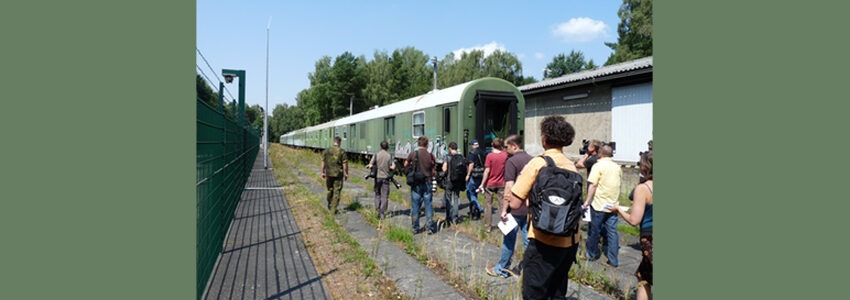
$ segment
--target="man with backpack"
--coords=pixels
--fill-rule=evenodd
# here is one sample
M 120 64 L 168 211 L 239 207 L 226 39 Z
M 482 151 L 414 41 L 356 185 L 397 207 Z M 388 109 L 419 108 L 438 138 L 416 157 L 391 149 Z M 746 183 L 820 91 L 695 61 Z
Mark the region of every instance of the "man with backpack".
M 420 232 L 419 212 L 421 207 L 424 206 L 426 214 L 426 226 L 431 234 L 436 233 L 437 229 L 433 221 L 433 214 L 432 197 L 433 189 L 432 180 L 436 174 L 435 156 L 427 151 L 428 139 L 426 136 L 420 136 L 417 141 L 418 149 L 410 153 L 404 163 L 409 184 L 411 185 L 411 215 L 412 229 L 414 234 Z
M 470 144 L 471 149 L 467 158 L 468 168 L 465 180 L 467 184 L 466 187 L 466 193 L 470 203 L 469 208 L 469 215 L 471 219 L 476 219 L 480 218 L 483 208 L 477 200 L 478 198 L 478 192 L 477 190 L 482 181 L 484 170 L 484 156 L 481 152 L 477 139 L 473 139 Z
M 511 189 L 513 196 L 510 200 L 510 209 L 520 209 L 523 203 L 527 205 L 531 215 L 528 236 L 529 242 L 523 258 L 522 283 L 522 294 L 524 299 L 565 299 L 567 291 L 568 273 L 576 257 L 579 238 L 578 227 L 581 216 L 581 192 L 582 176 L 576 172 L 574 164 L 562 153 L 562 148 L 571 144 L 575 135 L 575 130 L 561 115 L 545 117 L 541 124 L 541 139 L 545 150 L 543 154 L 530 160 L 523 169 Z
M 460 222 L 458 214 L 459 204 L 459 193 L 465 189 L 465 181 L 467 166 L 464 156 L 458 153 L 458 146 L 456 142 L 449 142 L 449 154 L 446 158 L 442 166 L 442 171 L 445 175 L 445 188 L 444 201 L 446 209 L 446 221 L 456 224 Z

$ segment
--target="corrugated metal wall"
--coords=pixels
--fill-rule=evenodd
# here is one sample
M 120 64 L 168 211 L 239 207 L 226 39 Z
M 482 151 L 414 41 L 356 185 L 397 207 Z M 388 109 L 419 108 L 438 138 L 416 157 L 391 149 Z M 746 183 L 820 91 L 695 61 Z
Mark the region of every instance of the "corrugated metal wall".
M 616 151 L 614 159 L 624 161 L 639 161 L 639 151 L 647 151 L 647 141 L 653 138 L 653 113 L 652 82 L 645 83 L 612 88 L 612 116 L 611 120 L 612 140 L 616 142 Z

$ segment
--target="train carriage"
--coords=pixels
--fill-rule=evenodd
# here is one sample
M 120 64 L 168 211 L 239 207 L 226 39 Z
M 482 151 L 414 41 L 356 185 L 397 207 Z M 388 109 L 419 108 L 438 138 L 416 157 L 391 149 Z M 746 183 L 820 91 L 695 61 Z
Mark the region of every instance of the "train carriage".
M 435 155 L 439 163 L 447 153 L 448 142 L 457 142 L 461 153 L 468 154 L 468 143 L 473 139 L 478 139 L 483 147 L 488 147 L 494 137 L 504 137 L 510 134 L 523 134 L 525 102 L 521 92 L 511 83 L 501 79 L 488 77 L 471 81 L 401 101 L 346 117 L 287 133 L 281 136 L 280 143 L 287 145 L 323 149 L 331 145 L 333 136 L 339 136 L 342 140 L 341 147 L 348 152 L 354 154 L 371 154 L 379 150 L 379 143 L 383 140 L 389 141 L 390 147 L 389 152 L 398 159 L 404 159 L 415 148 L 418 137 L 423 135 L 429 138 L 429 151 Z

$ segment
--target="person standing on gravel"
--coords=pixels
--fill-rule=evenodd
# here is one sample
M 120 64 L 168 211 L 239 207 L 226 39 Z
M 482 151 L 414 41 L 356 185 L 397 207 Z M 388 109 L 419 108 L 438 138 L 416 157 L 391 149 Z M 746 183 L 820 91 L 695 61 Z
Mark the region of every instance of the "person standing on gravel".
M 507 152 L 502 151 L 502 139 L 497 137 L 493 139 L 492 145 L 493 149 L 491 153 L 486 156 L 485 163 L 485 169 L 479 189 L 485 190 L 484 201 L 484 221 L 485 231 L 489 233 L 492 229 L 492 206 L 493 198 L 496 197 L 496 203 L 500 212 L 503 203 L 504 183 L 504 173 L 505 163 L 507 159 Z
M 415 162 L 418 164 L 418 170 L 424 174 L 424 180 L 420 181 L 415 181 L 411 189 L 411 215 L 412 229 L 414 234 L 420 232 L 419 212 L 421 207 L 424 206 L 426 214 L 426 226 L 431 233 L 436 233 L 436 226 L 433 221 L 433 213 L 432 198 L 433 188 L 432 181 L 436 172 L 435 156 L 427 151 L 428 139 L 425 135 L 418 138 L 418 149 L 410 153 L 404 163 L 404 167 L 407 168 Z
M 587 195 L 582 209 L 590 209 L 591 220 L 588 230 L 586 249 L 586 260 L 593 261 L 599 259 L 601 255 L 599 245 L 600 237 L 604 234 L 603 247 L 610 266 L 618 268 L 619 235 L 617 230 L 618 216 L 611 208 L 619 205 L 619 196 L 622 171 L 620 166 L 612 160 L 613 148 L 609 145 L 605 145 L 600 148 L 598 161 L 588 176 L 588 184 Z
M 323 154 L 323 159 L 321 164 L 322 178 L 326 180 L 326 186 L 328 190 L 327 198 L 328 210 L 334 214 L 338 214 L 338 209 L 343 181 L 348 180 L 349 172 L 347 160 L 344 152 L 340 147 L 341 140 L 338 136 L 333 138 L 333 146 L 326 149 Z
M 653 155 L 650 147 L 650 151 L 642 152 L 640 158 L 639 163 L 640 173 L 647 180 L 637 185 L 635 189 L 634 201 L 628 213 L 621 210 L 616 206 L 611 209 L 615 211 L 628 223 L 640 227 L 640 246 L 642 254 L 642 259 L 635 274 L 638 280 L 637 300 L 651 299 L 651 287 L 653 282 L 652 269 L 653 260 L 652 241 L 653 197 Z
M 390 180 L 389 180 L 391 173 L 395 168 L 394 162 L 391 156 L 387 151 L 389 145 L 387 141 L 382 141 L 380 144 L 380 151 L 373 156 L 370 162 L 366 167 L 370 169 L 374 166 L 377 170 L 375 177 L 375 196 L 374 198 L 376 211 L 379 219 L 384 219 L 388 205 L 388 195 L 390 188 Z
M 534 227 L 533 220 L 529 220 L 528 245 L 523 256 L 522 285 L 522 294 L 524 299 L 565 299 L 568 283 L 568 272 L 575 260 L 578 247 L 579 233 L 572 236 L 560 236 L 547 233 Z M 560 115 L 546 117 L 541 123 L 541 141 L 545 150 L 543 155 L 551 158 L 557 167 L 575 172 L 575 164 L 563 154 L 562 148 L 571 145 L 575 134 L 574 128 Z M 519 209 L 523 204 L 528 207 L 530 195 L 535 180 L 540 170 L 547 165 L 546 161 L 542 156 L 531 159 L 521 171 L 510 191 L 513 195 L 510 200 L 510 209 Z
M 459 224 L 460 218 L 458 213 L 459 209 L 459 196 L 461 191 L 464 190 L 466 184 L 464 180 L 467 167 L 465 163 L 465 159 L 463 155 L 458 153 L 458 146 L 456 142 L 450 142 L 448 146 L 450 154 L 446 156 L 442 167 L 442 171 L 445 176 L 445 186 L 444 201 L 446 209 L 446 221 L 453 224 Z
M 468 166 L 467 175 L 465 179 L 467 184 L 466 188 L 466 192 L 469 202 L 469 217 L 472 219 L 479 219 L 483 208 L 477 200 L 478 198 L 478 192 L 477 190 L 482 181 L 484 169 L 484 155 L 482 155 L 477 139 L 473 139 L 470 144 L 471 148 L 467 158 Z
M 527 240 L 528 225 L 527 221 L 528 209 L 526 205 L 521 205 L 516 209 L 509 209 L 509 205 L 513 196 L 511 189 L 516 179 L 524 167 L 531 159 L 533 158 L 522 149 L 523 140 L 521 136 L 514 134 L 507 137 L 504 142 L 505 150 L 510 156 L 506 161 L 504 177 L 505 181 L 504 203 L 500 207 L 500 218 L 502 222 L 507 222 L 509 213 L 515 220 L 517 225 L 514 229 L 504 236 L 499 260 L 492 269 L 487 268 L 487 273 L 492 276 L 498 275 L 503 277 L 507 277 L 506 271 L 512 275 L 517 276 L 521 273 L 522 265 L 521 260 L 513 270 L 509 269 L 517 240 L 517 233 L 521 233 L 521 241 L 526 249 L 528 246 L 528 238 Z

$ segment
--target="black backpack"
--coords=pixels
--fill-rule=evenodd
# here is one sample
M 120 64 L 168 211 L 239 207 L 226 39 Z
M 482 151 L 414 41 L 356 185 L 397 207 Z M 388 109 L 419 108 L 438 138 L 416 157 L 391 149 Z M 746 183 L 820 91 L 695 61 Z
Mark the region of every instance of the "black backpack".
M 542 156 L 546 161 L 546 166 L 540 169 L 538 174 L 534 181 L 531 192 L 529 209 L 531 213 L 534 228 L 557 236 L 571 236 L 579 231 L 579 221 L 582 217 L 582 176 L 578 173 L 557 167 L 551 157 Z
M 455 183 L 464 182 L 466 177 L 467 169 L 468 165 L 465 161 L 463 155 L 458 154 L 454 154 L 450 156 L 448 169 L 449 175 L 449 180 Z

